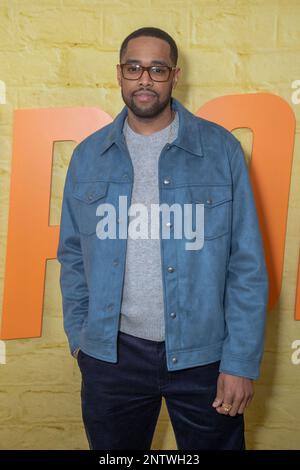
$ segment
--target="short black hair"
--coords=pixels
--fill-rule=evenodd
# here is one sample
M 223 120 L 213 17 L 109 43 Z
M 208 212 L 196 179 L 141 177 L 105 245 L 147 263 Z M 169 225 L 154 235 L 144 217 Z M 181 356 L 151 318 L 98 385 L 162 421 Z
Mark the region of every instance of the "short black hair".
M 134 31 L 125 38 L 122 43 L 120 50 L 119 58 L 121 63 L 122 57 L 126 50 L 129 41 L 132 39 L 143 36 L 153 37 L 161 39 L 167 42 L 170 46 L 170 57 L 175 66 L 177 65 L 178 55 L 178 51 L 177 46 L 173 38 L 166 32 L 158 28 L 154 27 L 143 27 Z

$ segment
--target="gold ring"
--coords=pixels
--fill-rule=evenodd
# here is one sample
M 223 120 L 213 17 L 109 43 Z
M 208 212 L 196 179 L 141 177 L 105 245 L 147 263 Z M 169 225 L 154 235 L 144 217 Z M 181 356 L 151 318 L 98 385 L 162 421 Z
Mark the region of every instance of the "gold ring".
M 231 410 L 232 406 L 231 404 L 226 403 L 222 403 L 222 405 L 221 405 L 223 409 L 227 412 L 229 412 Z

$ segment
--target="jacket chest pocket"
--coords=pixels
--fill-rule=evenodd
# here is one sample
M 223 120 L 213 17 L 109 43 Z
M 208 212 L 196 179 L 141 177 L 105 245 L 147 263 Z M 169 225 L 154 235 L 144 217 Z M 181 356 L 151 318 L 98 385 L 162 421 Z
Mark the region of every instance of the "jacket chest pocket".
M 228 233 L 230 228 L 232 196 L 232 185 L 227 185 L 225 186 L 197 186 L 189 188 L 189 198 L 192 204 L 192 215 L 193 219 L 192 223 L 193 229 L 195 231 L 197 226 L 196 221 L 196 204 L 204 204 L 204 239 L 209 240 L 217 238 Z
M 87 235 L 90 235 L 96 233 L 96 228 L 97 224 L 101 218 L 97 213 L 98 206 L 106 201 L 106 197 L 109 183 L 101 181 L 94 181 L 92 182 L 77 182 L 73 192 L 73 197 L 78 200 L 78 224 L 80 233 Z

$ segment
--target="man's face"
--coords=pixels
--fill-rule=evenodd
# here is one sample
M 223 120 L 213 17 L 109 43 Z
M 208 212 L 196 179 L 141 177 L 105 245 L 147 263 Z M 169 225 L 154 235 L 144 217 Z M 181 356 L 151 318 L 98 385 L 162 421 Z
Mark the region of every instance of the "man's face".
M 127 80 L 122 77 L 121 68 L 117 64 L 117 74 L 118 82 L 121 87 L 121 91 L 123 99 L 128 108 L 138 117 L 153 118 L 160 114 L 168 105 L 172 94 L 172 90 L 176 85 L 180 69 L 172 70 L 168 82 L 158 82 L 151 79 L 147 71 L 144 72 L 140 79 L 136 80 Z M 174 66 L 170 57 L 170 47 L 167 42 L 158 38 L 144 36 L 129 40 L 129 43 L 120 63 L 130 63 L 139 64 L 143 66 L 160 65 Z

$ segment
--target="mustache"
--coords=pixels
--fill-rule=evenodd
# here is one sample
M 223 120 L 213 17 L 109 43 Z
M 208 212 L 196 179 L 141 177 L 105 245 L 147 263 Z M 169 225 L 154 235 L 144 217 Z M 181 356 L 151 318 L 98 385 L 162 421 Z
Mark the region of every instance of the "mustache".
M 136 95 L 145 94 L 157 96 L 157 93 L 156 93 L 151 90 L 147 89 L 139 89 L 139 90 L 133 93 L 133 95 Z

